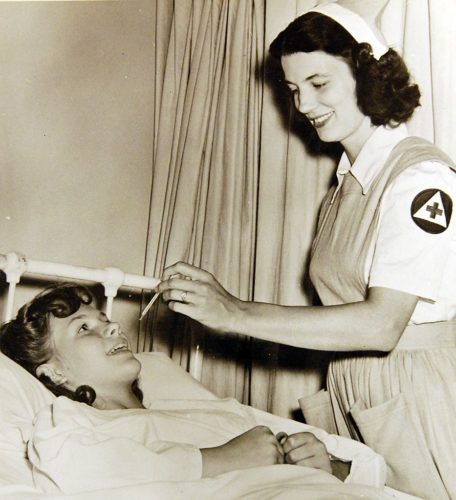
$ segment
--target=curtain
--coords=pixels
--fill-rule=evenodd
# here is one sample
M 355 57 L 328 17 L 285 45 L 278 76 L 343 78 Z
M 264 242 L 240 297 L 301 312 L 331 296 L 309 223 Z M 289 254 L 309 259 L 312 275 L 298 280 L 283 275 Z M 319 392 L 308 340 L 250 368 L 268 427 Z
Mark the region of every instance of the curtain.
M 151 30 L 156 39 L 155 70 L 155 101 L 153 179 L 146 272 L 158 276 L 166 265 L 181 259 L 200 266 L 212 272 L 230 292 L 242 298 L 291 305 L 309 305 L 313 299 L 312 289 L 306 279 L 308 255 L 320 203 L 332 179 L 339 149 L 318 143 L 313 131 L 293 117 L 289 100 L 284 99 L 274 82 L 277 69 L 267 56 L 268 45 L 292 19 L 317 3 L 313 0 L 178 0 L 154 0 L 157 21 Z M 168 313 L 164 304 L 157 304 L 140 334 L 139 350 L 162 350 L 199 376 L 204 384 L 221 396 L 232 396 L 257 407 L 284 416 L 292 416 L 299 397 L 313 393 L 322 386 L 327 355 L 239 337 L 214 335 L 195 324 Z M 456 110 L 455 71 L 451 56 L 455 52 L 456 43 L 451 24 L 456 14 L 456 3 L 452 0 L 390 0 L 382 12 L 380 26 L 389 44 L 401 52 L 422 92 L 422 104 L 409 125 L 411 132 L 430 139 L 456 159 L 456 147 L 452 132 Z M 354 4 L 380 4 L 382 0 L 339 0 Z
M 293 120 L 292 103 L 277 84 L 278 69 L 275 62 L 264 55 L 265 82 L 261 136 L 261 172 L 259 186 L 258 223 L 255 293 L 256 300 L 287 305 L 310 305 L 314 297 L 306 276 L 309 251 L 313 236 L 320 203 L 329 186 L 334 170 L 334 158 L 339 149 L 324 145 L 318 141 L 314 132 L 307 124 Z M 253 405 L 283 416 L 292 416 L 299 397 L 317 392 L 323 385 L 327 354 L 275 344 L 268 344 L 255 341 L 259 355 L 254 357 L 252 369 L 252 386 L 256 388 L 251 401 Z M 266 0 L 265 33 L 266 49 L 275 37 L 298 15 L 314 5 L 315 1 L 285 1 Z
M 410 131 L 435 143 L 454 159 L 456 158 L 456 144 L 454 139 L 456 112 L 456 68 L 454 64 L 454 56 L 456 48 L 456 37 L 454 31 L 454 22 L 456 11 L 456 3 L 452 0 L 390 0 L 382 17 L 382 31 L 387 35 L 389 43 L 401 52 L 415 80 L 419 84 L 422 96 L 421 105 L 416 111 L 409 124 Z
M 151 194 L 149 234 L 145 273 L 160 276 L 164 267 L 180 260 L 194 264 L 214 273 L 222 284 L 233 294 L 244 299 L 252 299 L 254 269 L 259 149 L 259 136 L 262 94 L 260 58 L 263 50 L 263 26 L 264 11 L 262 2 L 249 0 L 179 1 L 155 0 L 156 23 L 151 29 L 156 41 L 155 66 L 155 109 L 153 137 L 153 182 Z M 157 304 L 140 334 L 138 350 L 162 350 L 199 377 L 204 384 L 221 396 L 234 396 L 243 401 L 248 400 L 249 356 L 250 339 L 209 335 L 201 326 L 169 313 L 163 304 Z

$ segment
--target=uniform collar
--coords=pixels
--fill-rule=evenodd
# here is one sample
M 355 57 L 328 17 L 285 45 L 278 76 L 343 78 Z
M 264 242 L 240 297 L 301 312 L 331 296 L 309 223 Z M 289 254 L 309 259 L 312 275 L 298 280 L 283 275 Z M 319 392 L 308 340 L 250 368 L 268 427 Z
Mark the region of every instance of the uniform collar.
M 405 124 L 402 124 L 395 128 L 384 126 L 379 126 L 369 138 L 364 145 L 352 166 L 345 151 L 341 157 L 336 172 L 338 183 L 334 196 L 340 188 L 344 175 L 350 171 L 362 187 L 363 194 L 367 193 L 373 182 L 382 169 L 393 148 L 402 140 L 409 136 Z

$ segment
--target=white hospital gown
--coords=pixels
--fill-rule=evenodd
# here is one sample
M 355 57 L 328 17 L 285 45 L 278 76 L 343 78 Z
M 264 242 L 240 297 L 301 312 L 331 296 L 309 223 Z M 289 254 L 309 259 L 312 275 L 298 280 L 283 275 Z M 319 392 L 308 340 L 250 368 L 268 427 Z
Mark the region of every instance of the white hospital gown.
M 328 435 L 324 431 L 290 420 L 271 415 L 241 404 L 232 399 L 216 400 L 156 400 L 149 403 L 149 409 L 127 410 L 98 410 L 60 396 L 53 403 L 38 414 L 28 445 L 29 458 L 34 466 L 34 478 L 37 485 L 44 491 L 50 492 L 61 491 L 68 493 L 106 488 L 119 487 L 144 483 L 193 482 L 201 479 L 202 467 L 200 448 L 218 446 L 257 425 L 267 425 L 275 432 L 282 430 L 288 433 L 310 431 L 323 441 L 331 454 L 352 462 L 351 469 L 347 482 L 383 487 L 385 472 L 383 459 L 365 446 L 352 440 Z M 268 477 L 272 480 L 282 474 L 300 476 L 304 482 L 309 473 L 313 475 L 312 482 L 328 484 L 341 484 L 339 480 L 323 471 L 306 471 L 301 466 L 277 465 L 259 477 L 263 485 Z M 248 480 L 255 476 L 246 470 Z

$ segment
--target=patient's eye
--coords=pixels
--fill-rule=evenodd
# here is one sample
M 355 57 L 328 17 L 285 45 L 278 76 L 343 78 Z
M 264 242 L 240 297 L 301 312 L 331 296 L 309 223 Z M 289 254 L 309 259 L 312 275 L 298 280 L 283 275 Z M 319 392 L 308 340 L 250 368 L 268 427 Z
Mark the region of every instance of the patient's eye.
M 90 330 L 89 325 L 88 327 L 87 323 L 83 323 L 78 329 L 77 333 L 80 334 L 84 334 L 85 332 Z

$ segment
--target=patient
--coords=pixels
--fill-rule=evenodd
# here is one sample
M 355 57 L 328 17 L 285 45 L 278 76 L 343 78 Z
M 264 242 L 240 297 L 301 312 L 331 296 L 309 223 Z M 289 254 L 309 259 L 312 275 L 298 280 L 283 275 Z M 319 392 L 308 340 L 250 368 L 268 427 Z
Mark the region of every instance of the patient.
M 94 306 L 94 299 L 88 289 L 82 286 L 66 283 L 48 288 L 20 309 L 15 319 L 4 324 L 0 330 L 0 350 L 35 376 L 57 396 L 65 396 L 69 399 L 59 399 L 48 419 L 54 424 L 61 410 L 62 415 L 68 414 L 70 407 L 83 403 L 82 414 L 87 415 L 92 425 L 98 424 L 101 417 L 87 406 L 106 411 L 105 415 L 118 417 L 125 414 L 121 410 L 143 410 L 139 414 L 142 418 L 149 413 L 157 418 L 153 405 L 145 406 L 137 381 L 141 365 L 130 350 L 127 339 L 118 324 L 109 320 L 106 315 Z M 251 420 L 230 407 L 237 419 L 237 427 L 223 420 L 223 414 L 218 409 L 217 418 L 220 428 L 217 445 L 203 445 L 195 448 L 199 429 L 208 425 L 203 411 L 191 413 L 190 432 L 188 436 L 188 420 L 181 425 L 182 415 L 175 416 L 171 411 L 166 414 L 167 419 L 175 418 L 170 433 L 160 431 L 160 425 L 154 420 L 153 429 L 159 444 L 150 446 L 163 460 L 178 464 L 184 479 L 215 476 L 228 471 L 278 464 L 295 464 L 324 470 L 344 479 L 349 472 L 349 463 L 331 460 L 324 445 L 312 432 L 302 432 L 288 436 L 284 433 L 274 434 L 268 427 L 255 425 Z M 49 435 L 50 429 L 38 427 L 38 438 Z M 39 453 L 39 447 L 34 443 L 30 453 Z M 134 434 L 132 440 L 145 439 Z M 210 424 L 214 424 L 214 417 L 209 415 Z M 162 479 L 170 479 L 165 471 Z M 157 464 L 157 471 L 164 470 Z

